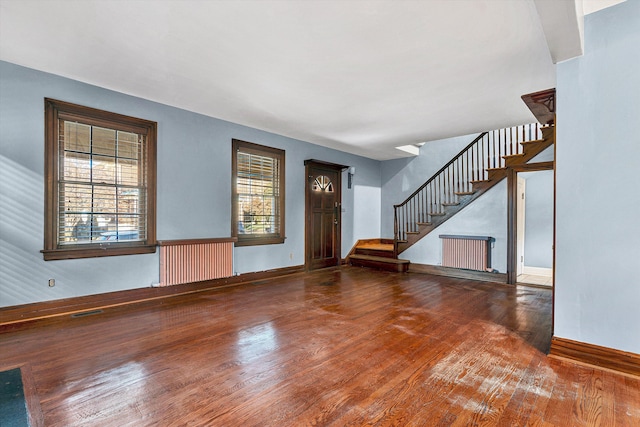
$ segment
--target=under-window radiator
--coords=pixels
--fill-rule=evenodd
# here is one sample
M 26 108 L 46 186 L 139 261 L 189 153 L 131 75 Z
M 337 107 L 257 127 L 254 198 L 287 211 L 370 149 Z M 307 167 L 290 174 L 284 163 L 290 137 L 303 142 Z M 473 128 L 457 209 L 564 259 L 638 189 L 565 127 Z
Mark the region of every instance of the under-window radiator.
M 233 251 L 235 238 L 217 238 L 215 239 L 199 239 L 164 241 L 159 241 L 160 251 L 160 286 L 165 286 L 196 282 L 233 276 Z
M 482 236 L 439 235 L 442 240 L 442 266 L 481 271 L 489 271 L 491 267 L 490 251 L 491 237 Z

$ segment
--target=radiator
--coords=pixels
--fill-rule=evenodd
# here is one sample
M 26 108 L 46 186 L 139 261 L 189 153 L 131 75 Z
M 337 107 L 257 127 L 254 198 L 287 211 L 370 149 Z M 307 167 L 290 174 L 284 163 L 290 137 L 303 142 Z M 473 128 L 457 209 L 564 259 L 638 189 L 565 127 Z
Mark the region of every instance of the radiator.
M 164 241 L 159 241 L 160 251 L 160 286 L 165 286 L 196 282 L 233 276 L 233 256 L 234 238 L 220 238 L 218 239 L 200 239 Z
M 490 244 L 493 239 L 490 237 L 482 236 L 439 235 L 442 240 L 442 266 L 481 271 L 489 271 L 491 268 L 490 251 Z

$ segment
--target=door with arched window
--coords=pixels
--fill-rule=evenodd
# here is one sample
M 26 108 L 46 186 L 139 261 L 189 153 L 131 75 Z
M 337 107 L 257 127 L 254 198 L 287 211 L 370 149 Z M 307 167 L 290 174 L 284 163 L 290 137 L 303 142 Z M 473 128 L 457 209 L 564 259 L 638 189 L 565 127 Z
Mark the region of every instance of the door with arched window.
M 305 161 L 306 169 L 306 207 L 305 215 L 306 219 L 305 232 L 305 268 L 309 270 L 339 265 L 341 260 L 341 172 L 345 166 L 313 160 Z

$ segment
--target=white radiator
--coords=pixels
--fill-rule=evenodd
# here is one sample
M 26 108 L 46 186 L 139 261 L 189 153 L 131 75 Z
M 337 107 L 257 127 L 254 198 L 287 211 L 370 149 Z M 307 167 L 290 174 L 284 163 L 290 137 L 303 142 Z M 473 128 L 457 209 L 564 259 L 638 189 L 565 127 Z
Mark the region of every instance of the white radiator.
M 490 250 L 491 237 L 482 236 L 439 235 L 442 240 L 442 266 L 481 271 L 487 271 L 491 270 Z
M 233 251 L 235 238 L 220 238 L 218 239 L 199 239 L 164 241 L 159 241 L 160 251 L 160 286 L 165 286 L 196 282 L 233 276 Z

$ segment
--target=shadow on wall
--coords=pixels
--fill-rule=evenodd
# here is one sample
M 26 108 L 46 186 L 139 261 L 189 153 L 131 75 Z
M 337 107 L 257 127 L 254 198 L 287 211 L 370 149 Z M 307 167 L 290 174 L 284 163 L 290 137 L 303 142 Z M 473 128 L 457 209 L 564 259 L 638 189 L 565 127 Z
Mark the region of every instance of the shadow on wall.
M 14 305 L 37 300 L 32 294 L 36 292 L 30 284 L 43 283 L 45 287 L 49 276 L 60 277 L 60 270 L 54 265 L 45 265 L 40 252 L 42 248 L 44 220 L 43 206 L 44 200 L 43 177 L 4 156 L 0 156 L 0 216 L 2 220 L 0 224 L 0 306 Z

